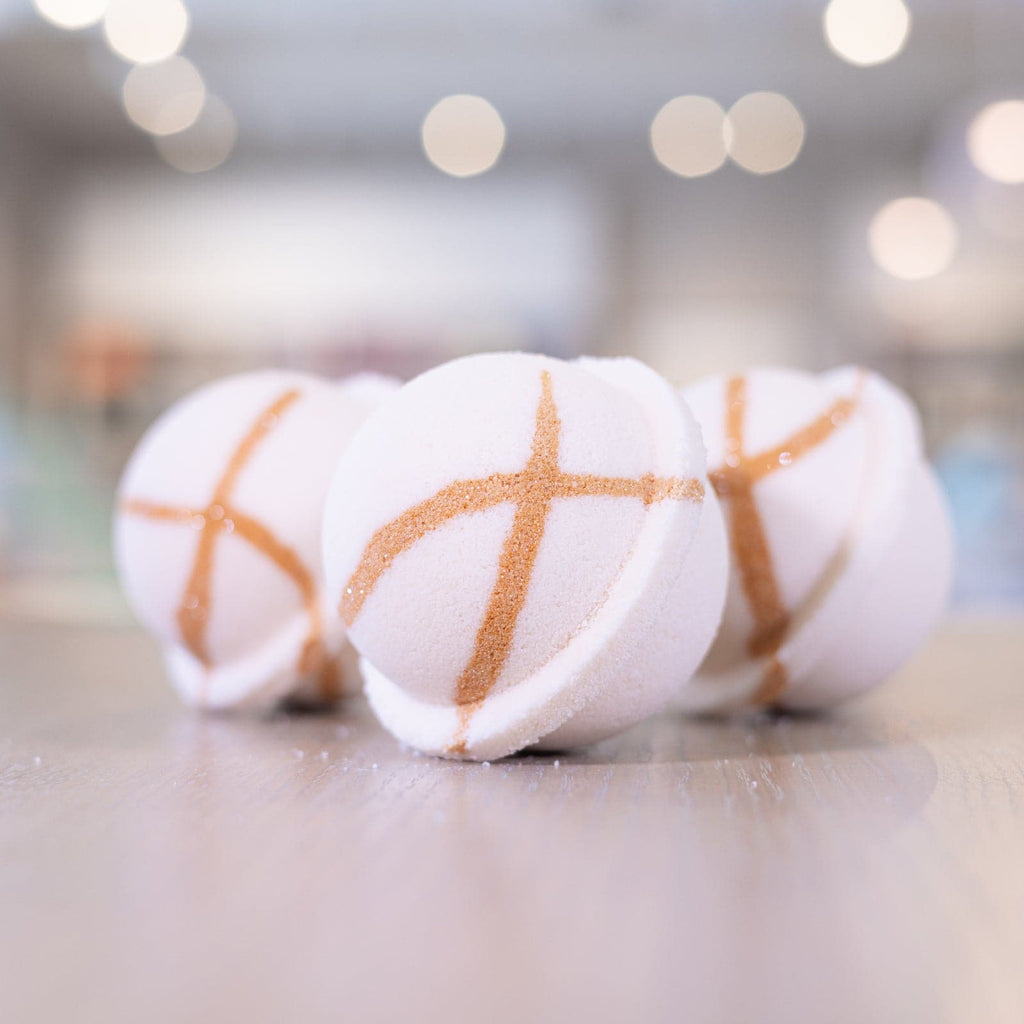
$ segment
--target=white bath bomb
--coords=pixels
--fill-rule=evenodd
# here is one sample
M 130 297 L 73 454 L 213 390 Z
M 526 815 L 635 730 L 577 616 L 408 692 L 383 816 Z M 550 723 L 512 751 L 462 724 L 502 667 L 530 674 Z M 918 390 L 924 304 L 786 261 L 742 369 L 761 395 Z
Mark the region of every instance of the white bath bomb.
M 423 752 L 476 759 L 497 758 L 534 744 L 552 750 L 586 744 L 624 728 L 661 709 L 703 656 L 717 627 L 726 585 L 726 546 L 719 508 L 706 482 L 704 453 L 696 423 L 676 394 L 657 374 L 633 360 L 582 359 L 574 362 L 516 353 L 473 356 L 448 363 L 413 380 L 368 420 L 342 458 L 329 493 L 324 519 L 324 557 L 328 592 L 360 654 L 370 703 L 384 725 L 399 739 Z
M 115 557 L 123 588 L 138 618 L 162 644 L 170 676 L 186 703 L 207 707 L 271 703 L 287 696 L 305 700 L 330 699 L 360 686 L 356 661 L 337 616 L 324 600 L 320 554 L 320 534 L 324 498 L 337 461 L 364 418 L 399 384 L 371 374 L 336 383 L 295 372 L 265 371 L 226 378 L 202 388 L 178 402 L 149 429 L 132 456 L 120 483 L 114 522 Z
M 812 710 L 838 703 L 879 683 L 915 652 L 939 618 L 947 600 L 953 561 L 952 537 L 945 500 L 923 455 L 918 415 L 906 396 L 878 375 L 855 368 L 843 368 L 817 376 L 786 369 L 760 369 L 741 377 L 705 379 L 683 393 L 702 426 L 712 484 L 722 503 L 730 540 L 732 567 L 722 627 L 702 667 L 684 690 L 683 703 L 692 710 L 716 711 L 763 705 Z

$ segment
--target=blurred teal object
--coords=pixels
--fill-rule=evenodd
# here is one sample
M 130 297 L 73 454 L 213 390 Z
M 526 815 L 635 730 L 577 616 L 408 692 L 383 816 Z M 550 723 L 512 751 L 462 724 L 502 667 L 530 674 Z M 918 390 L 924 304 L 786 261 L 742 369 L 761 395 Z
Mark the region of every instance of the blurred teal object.
M 950 501 L 957 544 L 957 563 L 953 599 L 960 606 L 1014 604 L 1024 603 L 1024 460 L 1014 447 L 997 435 L 970 433 L 961 436 L 946 446 L 936 459 L 936 468 Z

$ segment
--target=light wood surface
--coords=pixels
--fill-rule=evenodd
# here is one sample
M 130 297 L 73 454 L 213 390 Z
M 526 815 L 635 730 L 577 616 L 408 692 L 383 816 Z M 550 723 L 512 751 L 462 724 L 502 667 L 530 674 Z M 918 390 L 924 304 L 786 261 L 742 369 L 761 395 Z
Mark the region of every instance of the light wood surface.
M 669 713 L 586 752 L 466 766 L 410 755 L 379 730 L 361 700 L 330 716 L 202 717 L 177 706 L 150 641 L 133 631 L 5 624 L 0 634 L 0 1022 L 85 1022 L 454 1021 L 1004 1022 L 1024 1022 L 1024 623 L 1007 619 L 954 622 L 886 688 L 829 718 L 693 723 Z

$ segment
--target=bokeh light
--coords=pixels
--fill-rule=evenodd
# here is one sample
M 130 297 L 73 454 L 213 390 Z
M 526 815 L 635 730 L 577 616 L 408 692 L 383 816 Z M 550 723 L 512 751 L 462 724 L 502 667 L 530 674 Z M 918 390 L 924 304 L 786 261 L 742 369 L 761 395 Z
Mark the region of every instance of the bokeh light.
M 802 147 L 805 135 L 804 122 L 798 110 L 789 99 L 779 93 L 769 92 L 754 92 L 744 96 L 731 107 L 725 120 L 724 137 L 729 156 L 744 169 L 757 174 L 768 174 L 784 169 L 795 161 Z
M 133 63 L 143 64 L 160 62 L 174 55 L 180 48 L 188 32 L 189 22 L 188 12 L 180 0 L 110 0 L 104 19 L 104 30 L 108 43 L 116 54 Z
M 67 29 L 81 29 L 95 24 L 102 18 L 107 7 L 107 0 L 32 0 L 37 11 L 45 20 L 59 27 Z
M 481 97 L 467 94 L 457 94 L 443 98 L 429 111 L 423 123 L 421 132 L 423 148 L 429 160 L 439 169 L 455 177 L 469 177 L 485 172 L 494 166 L 503 151 L 506 137 L 506 130 L 500 115 L 493 105 Z
M 188 128 L 174 134 L 156 137 L 154 141 L 158 152 L 168 164 L 181 171 L 188 173 L 199 173 L 211 170 L 222 164 L 230 155 L 237 139 L 237 123 L 229 107 L 217 96 L 207 95 L 200 117 Z
M 165 62 L 136 66 L 127 74 L 122 91 L 123 103 L 129 118 L 142 129 L 155 135 L 167 135 L 182 131 L 194 124 L 201 112 L 206 96 L 206 89 L 200 74 L 191 62 L 182 57 L 174 57 Z
M 870 66 L 891 60 L 903 50 L 909 34 L 911 23 L 910 12 L 902 0 L 831 0 L 824 14 L 825 37 L 831 49 L 844 60 L 858 66 Z
M 1014 99 L 991 104 L 983 109 L 973 120 L 968 128 L 967 141 L 968 152 L 973 163 L 984 174 L 995 181 L 1007 184 L 1016 184 L 1024 182 L 1024 100 Z
M 894 276 L 906 280 L 922 280 L 937 275 L 949 266 L 956 252 L 958 241 L 958 233 L 952 217 L 944 207 L 935 201 L 921 197 L 905 197 L 888 202 L 873 216 L 868 233 L 869 247 L 873 258 L 879 267 Z
M 711 173 L 722 165 L 726 156 L 724 130 L 725 114 L 717 102 L 705 96 L 687 95 L 673 98 L 661 108 L 653 119 L 650 130 L 651 147 L 657 160 L 668 170 L 683 177 L 697 177 Z

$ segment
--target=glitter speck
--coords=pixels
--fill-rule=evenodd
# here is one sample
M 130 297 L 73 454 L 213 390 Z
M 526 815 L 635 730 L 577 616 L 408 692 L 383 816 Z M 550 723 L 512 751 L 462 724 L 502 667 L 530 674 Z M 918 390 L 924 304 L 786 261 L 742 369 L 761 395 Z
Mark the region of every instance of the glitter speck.
M 731 452 L 725 455 L 725 462 L 729 467 L 734 468 L 738 467 L 741 462 L 741 457 L 735 452 Z
M 235 525 L 232 519 L 229 519 L 224 520 L 223 528 L 225 532 L 230 533 L 234 532 Z
M 191 526 L 194 530 L 199 531 L 205 527 L 206 521 L 205 516 L 201 514 L 196 514 L 191 517 Z
M 787 466 L 790 465 L 793 459 L 792 453 L 788 451 L 782 451 L 778 457 L 778 463 L 783 466 Z
M 555 759 L 552 765 L 556 768 L 560 767 L 560 761 L 559 759 Z
M 304 758 L 305 754 L 303 750 L 297 748 L 293 748 L 293 753 L 296 759 L 300 760 Z
M 198 595 L 193 594 L 188 594 L 184 602 L 184 607 L 189 610 L 193 610 L 199 607 L 199 602 Z
M 218 504 L 212 504 L 208 511 L 209 518 L 213 521 L 218 521 L 224 518 L 225 512 L 224 507 Z

